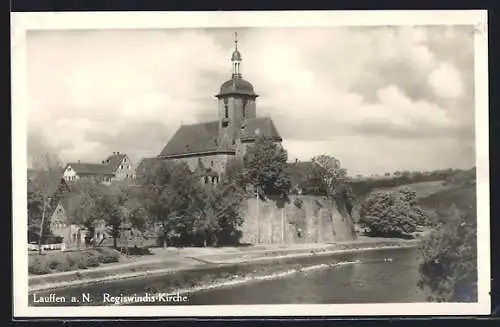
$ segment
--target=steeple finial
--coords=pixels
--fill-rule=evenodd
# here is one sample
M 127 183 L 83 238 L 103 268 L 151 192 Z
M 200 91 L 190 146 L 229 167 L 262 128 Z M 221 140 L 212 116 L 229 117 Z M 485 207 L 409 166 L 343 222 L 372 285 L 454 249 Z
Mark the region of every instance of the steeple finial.
M 233 72 L 232 77 L 235 78 L 241 78 L 240 68 L 241 56 L 241 55 L 238 49 L 238 35 L 236 31 L 234 37 L 235 49 L 232 55 L 231 60 L 233 64 Z

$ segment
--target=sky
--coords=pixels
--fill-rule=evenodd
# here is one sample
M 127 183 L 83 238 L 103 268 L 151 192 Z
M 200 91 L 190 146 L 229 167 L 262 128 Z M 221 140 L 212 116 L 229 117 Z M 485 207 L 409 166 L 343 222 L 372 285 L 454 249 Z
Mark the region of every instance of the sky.
M 241 71 L 243 78 L 251 82 L 259 96 L 257 100 L 257 116 L 271 116 L 283 139 L 290 160 L 310 160 L 314 155 L 325 154 L 336 157 L 351 175 L 381 174 L 398 170 L 427 170 L 447 168 L 471 168 L 474 164 L 474 40 L 472 26 L 384 27 L 161 29 L 137 30 L 61 30 L 29 31 L 27 35 L 28 160 L 46 152 L 57 154 L 63 162 L 100 162 L 114 151 L 127 153 L 133 162 L 158 155 L 180 125 L 217 119 L 217 100 L 214 96 L 224 81 L 230 79 L 234 32 L 239 33 L 239 49 L 242 55 Z

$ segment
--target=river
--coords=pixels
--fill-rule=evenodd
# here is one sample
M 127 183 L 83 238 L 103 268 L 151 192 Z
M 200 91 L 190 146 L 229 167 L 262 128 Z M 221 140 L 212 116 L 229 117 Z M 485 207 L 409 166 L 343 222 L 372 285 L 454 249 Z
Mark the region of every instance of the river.
M 313 269 L 305 271 L 291 272 L 280 277 L 251 281 L 191 292 L 184 293 L 187 300 L 184 304 L 204 305 L 253 304 L 338 304 L 361 303 L 404 303 L 425 301 L 425 297 L 417 286 L 419 275 L 418 271 L 417 250 L 412 248 L 401 248 L 367 251 L 322 257 L 311 257 L 299 263 L 303 267 L 312 267 Z M 103 293 L 113 296 L 136 294 L 141 296 L 147 293 L 164 291 L 166 281 L 171 276 L 152 276 L 144 278 L 131 279 L 102 284 L 72 287 L 36 295 L 37 296 L 47 296 L 51 293 L 68 299 L 72 296 L 79 297 L 83 294 L 91 294 L 92 301 L 86 305 L 104 305 Z M 333 262 L 349 262 L 341 265 L 326 267 L 322 264 Z M 48 305 L 33 303 L 34 296 L 30 295 L 30 305 Z M 67 302 L 62 305 L 72 305 Z M 147 302 L 142 304 L 154 304 Z

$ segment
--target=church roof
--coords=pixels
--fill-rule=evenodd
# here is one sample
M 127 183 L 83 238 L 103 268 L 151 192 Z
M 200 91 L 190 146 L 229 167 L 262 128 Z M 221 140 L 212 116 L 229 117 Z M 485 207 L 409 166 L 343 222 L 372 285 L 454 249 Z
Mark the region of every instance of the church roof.
M 242 140 L 255 139 L 259 135 L 263 135 L 270 138 L 281 141 L 282 139 L 277 130 L 271 118 L 269 117 L 255 117 L 257 118 L 246 119 L 240 130 L 240 137 Z
M 233 78 L 225 82 L 221 85 L 219 95 L 218 93 L 217 97 L 236 94 L 239 95 L 258 96 L 254 91 L 253 85 L 249 82 L 240 77 L 233 77 Z
M 235 147 L 227 137 L 219 138 L 219 121 L 212 121 L 205 123 L 201 123 L 190 125 L 182 125 L 173 136 L 161 152 L 159 157 L 165 157 L 200 153 L 207 152 L 235 152 Z M 263 135 L 270 138 L 281 141 L 282 139 L 270 117 L 258 117 L 256 118 L 248 119 L 244 122 L 243 127 L 240 131 L 240 138 L 244 140 L 254 140 L 258 134 Z
M 219 121 L 213 121 L 209 122 L 189 125 L 182 125 L 173 136 L 161 152 L 159 157 L 166 156 L 184 155 L 187 154 L 205 152 L 220 151 L 218 142 L 219 132 Z M 234 151 L 232 148 L 230 151 Z

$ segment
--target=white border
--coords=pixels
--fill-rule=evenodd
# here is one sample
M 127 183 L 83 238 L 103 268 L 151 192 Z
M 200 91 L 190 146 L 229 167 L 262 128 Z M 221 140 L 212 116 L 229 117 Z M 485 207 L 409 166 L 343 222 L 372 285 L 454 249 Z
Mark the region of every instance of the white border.
M 453 11 L 362 11 L 341 12 L 337 11 L 230 12 L 143 12 L 11 13 L 12 89 L 12 107 L 13 229 L 13 272 L 14 316 L 18 318 L 25 317 L 98 317 L 114 316 L 118 317 L 149 316 L 159 317 L 198 316 L 306 316 L 417 315 L 470 315 L 490 313 L 490 292 L 489 174 L 488 116 L 487 15 L 485 10 L 459 10 Z M 229 27 L 297 27 L 415 25 L 446 25 L 475 25 L 477 29 L 475 40 L 476 153 L 478 213 L 478 263 L 479 283 L 478 288 L 479 302 L 474 304 L 443 304 L 439 303 L 312 305 L 246 305 L 119 307 L 28 307 L 28 297 L 27 249 L 25 244 L 27 219 L 26 178 L 27 157 L 26 150 L 27 123 L 26 82 L 26 30 L 75 29 L 139 29 L 162 28 Z

